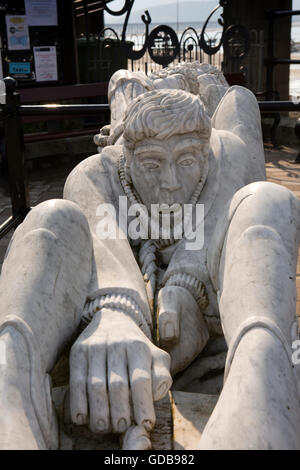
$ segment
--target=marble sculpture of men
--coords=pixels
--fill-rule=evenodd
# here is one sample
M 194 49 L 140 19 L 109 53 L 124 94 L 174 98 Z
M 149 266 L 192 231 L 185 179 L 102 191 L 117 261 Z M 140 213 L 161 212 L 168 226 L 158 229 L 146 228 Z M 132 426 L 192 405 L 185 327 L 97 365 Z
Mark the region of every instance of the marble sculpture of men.
M 0 364 L 0 447 L 4 449 L 42 449 L 58 447 L 55 413 L 52 405 L 50 372 L 64 347 L 72 342 L 70 357 L 70 413 L 76 425 L 88 425 L 93 432 L 137 433 L 136 448 L 150 446 L 148 435 L 155 423 L 154 402 L 166 394 L 172 383 L 171 376 L 187 367 L 213 338 L 224 334 L 228 347 L 223 390 L 199 443 L 200 449 L 300 449 L 300 414 L 297 367 L 293 367 L 291 344 L 297 337 L 295 273 L 300 229 L 300 203 L 286 188 L 265 181 L 264 159 L 259 111 L 255 97 L 245 88 L 227 85 L 223 76 L 212 67 L 197 63 L 171 69 L 149 78 L 142 74 L 119 71 L 111 79 L 109 93 L 112 114 L 110 130 L 106 128 L 96 139 L 101 152 L 81 162 L 68 177 L 64 191 L 64 199 L 47 201 L 34 207 L 13 235 L 0 276 L 0 343 L 5 359 Z M 191 241 L 184 226 L 180 237 L 175 237 L 175 214 L 183 214 L 186 203 L 191 210 L 192 234 L 203 233 L 203 243 L 195 248 L 187 247 Z M 151 239 L 149 220 L 153 203 L 160 207 L 156 221 L 157 237 Z M 163 214 L 168 215 L 171 225 L 169 237 L 164 237 L 160 222 Z M 121 200 L 126 202 L 129 216 L 126 223 L 122 223 Z M 143 236 L 134 238 L 132 227 L 136 220 Z M 134 208 L 141 203 L 145 209 L 137 220 L 134 215 Z M 203 208 L 201 221 L 196 218 L 198 204 Z M 104 227 L 117 236 L 103 236 Z

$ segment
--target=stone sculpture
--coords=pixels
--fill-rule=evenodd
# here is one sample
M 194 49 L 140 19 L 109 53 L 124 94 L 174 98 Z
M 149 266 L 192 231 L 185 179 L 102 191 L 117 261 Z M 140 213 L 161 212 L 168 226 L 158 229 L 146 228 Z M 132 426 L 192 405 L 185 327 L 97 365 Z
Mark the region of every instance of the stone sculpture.
M 0 365 L 0 447 L 6 449 L 30 449 L 57 448 L 57 425 L 51 397 L 51 384 L 49 373 L 66 344 L 72 343 L 70 358 L 70 412 L 74 424 L 89 426 L 93 432 L 125 433 L 124 448 L 150 448 L 149 434 L 155 423 L 153 401 L 162 399 L 172 384 L 171 376 L 187 367 L 212 339 L 224 335 L 228 346 L 223 390 L 199 443 L 201 449 L 231 449 L 300 448 L 300 414 L 297 369 L 291 362 L 291 344 L 297 337 L 295 273 L 300 229 L 300 203 L 287 189 L 265 181 L 264 158 L 258 105 L 251 92 L 241 87 L 228 87 L 222 74 L 211 66 L 195 63 L 167 70 L 148 78 L 142 74 L 119 71 L 111 79 L 109 90 L 111 121 L 95 138 L 99 153 L 81 162 L 68 177 L 64 191 L 64 199 L 47 201 L 34 208 L 14 233 L 4 262 L 0 280 L 1 301 L 0 338 L 6 356 Z M 180 226 L 176 217 L 186 212 L 185 203 L 190 211 L 187 226 Z M 163 215 L 170 221 L 169 233 L 164 232 Z M 153 204 L 160 205 L 158 212 L 149 220 Z M 152 228 L 157 236 L 151 239 Z

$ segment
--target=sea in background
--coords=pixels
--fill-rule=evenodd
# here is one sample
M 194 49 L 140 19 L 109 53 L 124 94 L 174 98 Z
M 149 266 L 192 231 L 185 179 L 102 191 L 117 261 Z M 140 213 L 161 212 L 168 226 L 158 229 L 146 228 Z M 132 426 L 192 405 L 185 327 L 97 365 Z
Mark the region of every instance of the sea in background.
M 199 35 L 205 22 L 200 22 L 188 23 L 180 22 L 178 23 L 165 23 L 173 29 L 179 36 L 183 33 L 186 28 L 191 27 L 195 29 Z M 129 23 L 127 27 L 126 37 L 129 41 L 132 36 L 142 38 L 145 31 L 145 26 L 142 21 L 138 23 Z M 210 22 L 206 30 L 209 36 L 212 37 L 216 34 L 220 35 L 222 30 L 220 25 L 216 22 Z M 123 23 L 107 23 L 106 26 L 114 29 L 120 37 L 122 35 Z M 150 31 L 157 26 L 162 23 L 150 23 Z
M 128 40 L 133 40 L 137 45 L 138 50 L 143 43 L 143 38 L 145 30 L 145 25 L 141 22 L 137 23 L 129 23 L 127 27 L 126 38 Z M 294 97 L 300 97 L 300 65 L 292 64 L 290 67 L 290 95 Z M 292 21 L 291 38 L 293 43 L 292 58 L 300 60 L 300 21 Z M 176 23 L 167 23 L 180 37 L 186 28 L 190 27 L 194 28 L 199 36 L 203 28 L 204 22 L 199 22 L 189 23 L 180 22 Z M 210 22 L 206 30 L 207 37 L 218 40 L 220 37 L 222 30 L 220 25 L 216 22 Z M 121 23 L 111 23 L 106 25 L 106 26 L 114 29 L 121 39 L 123 24 Z M 155 27 L 161 23 L 151 23 L 150 27 L 150 31 Z
M 290 95 L 296 98 L 300 97 L 300 65 L 294 64 L 290 64 Z M 294 45 L 290 56 L 294 59 L 300 60 L 300 22 L 292 22 L 291 37 Z
M 294 22 L 292 23 L 291 36 L 292 40 L 297 43 L 300 43 L 300 22 Z

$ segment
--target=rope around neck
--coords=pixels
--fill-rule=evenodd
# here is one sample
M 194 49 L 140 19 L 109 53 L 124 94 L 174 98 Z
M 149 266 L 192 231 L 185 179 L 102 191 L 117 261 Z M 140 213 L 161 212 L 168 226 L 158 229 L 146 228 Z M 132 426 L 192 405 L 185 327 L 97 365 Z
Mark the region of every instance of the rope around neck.
M 134 189 L 133 185 L 128 176 L 126 171 L 125 160 L 124 156 L 122 154 L 119 160 L 119 165 L 118 172 L 120 181 L 123 189 L 131 205 L 138 204 L 143 205 L 141 199 Z M 203 188 L 207 178 L 208 170 L 208 163 L 206 160 L 206 166 L 205 164 L 203 174 L 200 179 L 188 204 L 190 204 L 194 208 L 198 201 Z M 171 245 L 175 243 L 176 241 L 174 237 L 170 237 L 169 239 L 161 238 L 152 242 L 158 247 L 156 248 L 164 248 Z M 147 208 L 146 211 L 142 211 L 139 215 L 140 221 L 143 226 L 147 225 L 147 229 L 149 238 L 150 239 L 149 233 L 148 218 L 149 214 Z M 184 232 L 182 232 L 182 236 L 184 236 Z
M 156 279 L 156 273 L 157 269 L 156 260 L 156 250 L 160 248 L 164 248 L 175 243 L 174 237 L 167 239 L 151 240 L 150 237 L 147 241 L 142 241 L 141 247 L 139 253 L 139 260 L 141 269 L 144 279 L 149 304 L 153 317 L 154 315 L 155 307 Z M 120 181 L 125 194 L 129 201 L 130 205 L 137 204 L 143 204 L 139 196 L 134 189 L 133 185 L 126 172 L 125 159 L 122 154 L 119 160 L 118 172 Z M 207 178 L 208 170 L 208 161 L 206 161 L 202 177 L 199 181 L 189 202 L 194 208 L 199 198 Z M 139 216 L 141 224 L 147 225 L 147 227 L 149 236 L 148 217 L 148 211 L 141 212 Z M 155 326 L 155 319 L 153 319 Z

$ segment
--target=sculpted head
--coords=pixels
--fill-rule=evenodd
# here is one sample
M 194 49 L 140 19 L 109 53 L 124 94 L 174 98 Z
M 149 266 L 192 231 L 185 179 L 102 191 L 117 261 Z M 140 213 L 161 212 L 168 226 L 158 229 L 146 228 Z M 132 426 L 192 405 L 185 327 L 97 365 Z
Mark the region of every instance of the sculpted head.
M 202 103 L 197 96 L 181 90 L 174 90 L 164 89 L 146 93 L 136 98 L 128 111 L 124 121 L 124 154 L 126 161 L 126 170 L 141 200 L 149 209 L 151 204 L 166 204 L 171 205 L 175 203 L 183 204 L 188 203 L 196 188 L 199 181 L 207 176 L 208 156 L 210 145 L 211 123 Z

